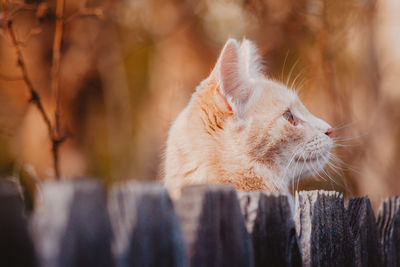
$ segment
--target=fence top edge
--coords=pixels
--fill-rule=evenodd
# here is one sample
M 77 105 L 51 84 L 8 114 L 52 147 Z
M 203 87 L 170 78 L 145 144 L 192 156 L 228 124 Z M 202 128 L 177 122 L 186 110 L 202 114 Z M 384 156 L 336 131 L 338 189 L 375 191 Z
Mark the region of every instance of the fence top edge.
M 334 197 L 343 198 L 343 193 L 341 192 L 330 190 L 305 190 L 301 191 L 296 191 L 296 197 L 298 196 L 300 197 L 308 195 L 313 195 L 319 197 L 323 196 Z

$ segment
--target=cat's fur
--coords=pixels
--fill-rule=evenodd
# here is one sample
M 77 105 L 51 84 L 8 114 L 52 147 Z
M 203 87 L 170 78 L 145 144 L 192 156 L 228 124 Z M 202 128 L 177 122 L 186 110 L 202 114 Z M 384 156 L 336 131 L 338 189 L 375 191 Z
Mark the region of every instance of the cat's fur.
M 330 125 L 311 114 L 303 105 L 295 92 L 276 82 L 266 78 L 262 73 L 262 66 L 254 44 L 247 40 L 240 43 L 230 38 L 225 45 L 211 74 L 197 88 L 186 108 L 180 113 L 170 129 L 167 143 L 165 169 L 165 185 L 174 196 L 179 195 L 181 189 L 184 185 L 207 183 L 232 184 L 239 190 L 249 191 L 256 190 L 263 190 L 284 193 L 288 192 L 288 185 L 295 179 L 315 174 L 323 169 L 329 158 L 332 143 Z M 287 110 L 293 114 L 295 121 L 288 121 Z

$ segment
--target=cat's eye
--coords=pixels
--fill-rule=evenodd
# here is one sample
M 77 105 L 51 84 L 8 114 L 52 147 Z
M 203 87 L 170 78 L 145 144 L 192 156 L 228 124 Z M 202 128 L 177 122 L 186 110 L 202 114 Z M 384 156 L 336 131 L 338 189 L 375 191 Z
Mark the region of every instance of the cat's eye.
M 290 110 L 287 110 L 283 115 L 284 118 L 290 123 L 294 125 L 295 125 L 295 120 L 293 115 Z

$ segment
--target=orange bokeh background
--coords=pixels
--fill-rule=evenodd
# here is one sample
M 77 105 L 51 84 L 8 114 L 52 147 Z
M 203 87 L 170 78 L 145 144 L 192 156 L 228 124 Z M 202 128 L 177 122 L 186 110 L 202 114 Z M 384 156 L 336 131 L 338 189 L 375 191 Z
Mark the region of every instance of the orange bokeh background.
M 332 161 L 338 169 L 326 171 L 333 181 L 324 173 L 316 179 L 301 181 L 296 187 L 303 189 L 319 188 L 343 191 L 347 196 L 369 194 L 375 209 L 383 197 L 400 193 L 399 167 L 400 151 L 400 36 L 398 32 L 400 25 L 400 3 L 388 0 L 285 0 L 281 1 L 269 0 L 181 0 L 89 1 L 65 0 L 64 27 L 61 53 L 60 82 L 61 120 L 63 129 L 68 129 L 73 135 L 60 147 L 60 165 L 63 179 L 92 175 L 109 183 L 126 179 L 153 180 L 163 178 L 160 169 L 168 128 L 180 110 L 186 105 L 191 94 L 202 79 L 206 77 L 214 65 L 219 52 L 227 38 L 249 38 L 257 44 L 266 66 L 266 75 L 300 89 L 301 98 L 310 111 L 324 119 L 337 128 L 334 135 L 339 143 L 334 152 L 341 161 Z M 54 179 L 50 141 L 42 118 L 35 107 L 28 103 L 29 94 L 16 63 L 17 57 L 3 23 L 0 38 L 0 171 L 2 176 L 19 176 L 24 173 L 41 180 Z M 51 81 L 52 47 L 55 24 L 55 1 L 10 1 L 6 2 L 12 13 L 13 24 L 26 62 L 29 77 L 40 95 L 46 111 L 53 119 L 55 101 L 50 86 Z

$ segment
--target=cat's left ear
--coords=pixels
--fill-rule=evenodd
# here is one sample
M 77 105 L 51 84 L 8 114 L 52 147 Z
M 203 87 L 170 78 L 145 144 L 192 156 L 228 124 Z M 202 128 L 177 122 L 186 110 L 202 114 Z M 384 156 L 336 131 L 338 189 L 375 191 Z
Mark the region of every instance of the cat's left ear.
M 244 66 L 243 68 L 245 72 L 245 76 L 250 80 L 259 79 L 257 78 L 263 77 L 263 69 L 262 60 L 257 51 L 257 48 L 255 44 L 249 40 L 245 39 L 243 39 L 240 46 L 240 55 L 242 59 Z
M 213 72 L 218 80 L 220 92 L 221 96 L 225 99 L 231 110 L 237 115 L 241 117 L 244 116 L 247 110 L 249 102 L 253 93 L 253 89 L 249 81 L 249 77 L 247 76 L 246 65 L 241 54 L 239 43 L 233 39 L 229 39 L 223 48 Z

